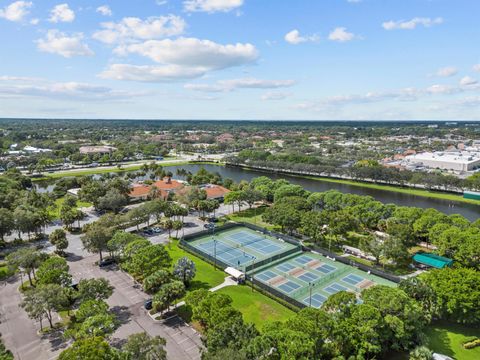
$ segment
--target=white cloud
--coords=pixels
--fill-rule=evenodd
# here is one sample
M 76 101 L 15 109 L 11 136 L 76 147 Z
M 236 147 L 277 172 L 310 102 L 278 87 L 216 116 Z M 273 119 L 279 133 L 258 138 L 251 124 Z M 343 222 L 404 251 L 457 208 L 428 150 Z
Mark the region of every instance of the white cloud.
M 345 42 L 347 42 L 353 40 L 356 36 L 352 33 L 348 32 L 345 27 L 337 27 L 329 34 L 328 39 L 332 41 Z
M 265 80 L 253 78 L 242 78 L 240 79 L 236 79 L 222 80 L 218 81 L 214 84 L 187 84 L 183 87 L 186 89 L 198 91 L 209 92 L 228 92 L 233 91 L 237 89 L 243 89 L 247 88 L 252 89 L 268 89 L 281 88 L 293 86 L 296 82 L 293 80 Z
M 437 76 L 444 77 L 450 77 L 455 75 L 458 73 L 458 69 L 456 67 L 450 66 L 448 67 L 441 68 L 436 72 Z
M 459 83 L 463 86 L 468 86 L 477 84 L 478 82 L 477 80 L 469 76 L 466 76 L 462 78 Z
M 261 100 L 267 101 L 276 100 L 274 101 L 282 100 L 292 95 L 292 93 L 286 92 L 277 92 L 271 91 L 273 92 L 268 92 L 264 93 L 261 97 Z
M 112 11 L 108 5 L 103 5 L 98 7 L 97 6 L 96 12 L 99 13 L 104 16 L 111 16 L 113 15 Z
M 73 22 L 75 18 L 75 14 L 73 10 L 70 9 L 68 4 L 67 3 L 63 3 L 63 4 L 56 5 L 50 12 L 50 16 L 49 21 L 53 23 L 64 22 Z
M 166 0 L 156 0 L 156 4 L 160 6 L 167 4 L 169 2 Z
M 117 55 L 135 54 L 149 58 L 163 66 L 138 66 L 122 64 L 112 67 L 103 73 L 103 77 L 119 79 L 123 78 L 128 80 L 139 79 L 139 81 L 169 81 L 182 78 L 187 79 L 201 76 L 208 72 L 253 63 L 258 58 L 258 50 L 250 43 L 242 43 L 222 45 L 209 40 L 202 40 L 195 38 L 177 38 L 179 39 L 150 40 L 142 43 L 119 46 L 114 50 Z
M 285 41 L 289 43 L 294 45 L 306 42 L 314 42 L 319 40 L 319 37 L 316 35 L 301 36 L 299 30 L 295 29 L 286 34 L 284 37 Z
M 7 20 L 15 22 L 19 22 L 23 20 L 29 13 L 29 9 L 33 6 L 33 2 L 21 1 L 16 1 L 2 9 L 0 9 L 0 18 L 3 18 Z
M 38 25 L 40 23 L 40 19 L 36 18 L 35 18 L 31 20 L 30 19 L 30 24 L 34 25 Z
M 0 97 L 42 97 L 65 100 L 86 100 L 99 101 L 128 99 L 132 97 L 145 96 L 150 93 L 145 92 L 136 92 L 121 90 L 117 90 L 107 87 L 93 84 L 76 82 L 52 82 L 44 79 L 23 77 L 5 76 L 0 76 Z
M 475 64 L 477 65 L 474 65 L 472 69 L 476 72 L 480 72 L 480 64 Z
M 444 19 L 440 17 L 434 18 L 424 18 L 416 17 L 412 19 L 407 21 L 403 20 L 383 22 L 382 27 L 386 30 L 393 30 L 397 29 L 408 30 L 414 30 L 417 26 L 421 25 L 425 27 L 430 27 L 434 25 L 442 24 Z
M 107 44 L 113 44 L 125 42 L 129 42 L 135 40 L 145 40 L 158 39 L 182 34 L 186 27 L 186 22 L 180 17 L 173 15 L 165 15 L 167 16 L 151 17 L 144 20 L 134 17 L 123 18 L 120 22 L 106 22 L 101 24 L 103 30 L 98 31 L 93 34 L 93 38 Z
M 176 65 L 154 66 L 145 66 L 126 64 L 112 64 L 105 70 L 99 74 L 99 77 L 105 79 L 129 81 L 150 82 L 171 82 L 181 80 L 197 78 L 205 74 L 205 70 L 201 68 L 189 67 L 185 67 Z
M 220 12 L 228 12 L 234 9 L 241 7 L 243 4 L 244 0 L 187 0 L 183 2 L 185 12 L 205 12 L 209 13 Z
M 358 3 L 362 2 L 362 0 L 347 0 L 348 3 Z
M 37 40 L 37 48 L 41 51 L 60 55 L 67 58 L 75 56 L 91 56 L 95 54 L 87 45 L 83 43 L 83 33 L 77 33 L 70 35 L 70 36 L 58 30 L 49 30 L 45 38 Z
M 458 89 L 449 85 L 440 84 L 436 84 L 427 88 L 427 93 L 436 94 L 450 94 L 458 92 Z

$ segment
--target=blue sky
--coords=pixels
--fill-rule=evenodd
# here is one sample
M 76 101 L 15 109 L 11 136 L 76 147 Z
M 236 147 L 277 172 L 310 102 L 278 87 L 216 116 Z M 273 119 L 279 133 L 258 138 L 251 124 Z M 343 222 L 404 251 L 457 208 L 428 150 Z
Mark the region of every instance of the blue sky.
M 359 120 L 432 119 L 480 120 L 480 28 L 478 24 L 480 1 L 466 0 L 174 0 L 97 1 L 0 0 L 0 117 L 116 118 L 155 119 L 227 119 L 318 120 L 334 119 Z

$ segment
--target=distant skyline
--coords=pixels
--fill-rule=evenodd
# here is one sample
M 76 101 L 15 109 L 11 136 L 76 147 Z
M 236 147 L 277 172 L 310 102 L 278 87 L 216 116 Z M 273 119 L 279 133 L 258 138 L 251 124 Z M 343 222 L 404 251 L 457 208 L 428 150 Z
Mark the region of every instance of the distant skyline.
M 0 40 L 3 48 L 0 52 L 0 117 L 45 118 L 296 120 L 480 120 L 480 28 L 478 24 L 480 1 L 464 0 L 203 0 L 71 1 L 24 1 L 0 0 Z

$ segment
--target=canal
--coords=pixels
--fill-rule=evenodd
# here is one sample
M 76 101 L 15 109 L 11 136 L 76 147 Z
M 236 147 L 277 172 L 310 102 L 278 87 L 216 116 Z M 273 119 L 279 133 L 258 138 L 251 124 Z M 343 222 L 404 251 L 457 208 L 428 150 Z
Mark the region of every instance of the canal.
M 285 174 L 267 173 L 255 170 L 207 164 L 188 164 L 184 165 L 164 167 L 173 172 L 175 178 L 183 178 L 176 175 L 176 170 L 181 168 L 194 173 L 203 167 L 210 172 L 217 172 L 224 178 L 229 178 L 237 182 L 244 180 L 248 181 L 260 176 L 267 176 L 273 180 L 284 179 L 293 184 L 297 184 L 312 192 L 322 192 L 330 190 L 337 190 L 346 193 L 351 193 L 361 195 L 368 195 L 384 203 L 392 203 L 401 206 L 410 206 L 424 208 L 434 208 L 447 214 L 460 214 L 472 221 L 477 220 L 480 216 L 480 205 L 452 201 L 448 200 L 428 198 L 419 196 L 385 190 L 373 189 L 352 185 L 322 181 L 297 177 Z M 40 191 L 51 191 L 54 186 L 38 182 L 36 185 Z

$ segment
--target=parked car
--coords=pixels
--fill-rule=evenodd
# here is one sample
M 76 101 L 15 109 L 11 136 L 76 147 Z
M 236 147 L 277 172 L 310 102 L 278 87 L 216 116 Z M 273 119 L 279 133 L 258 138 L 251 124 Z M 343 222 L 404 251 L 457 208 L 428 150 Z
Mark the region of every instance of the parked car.
M 204 223 L 204 228 L 207 229 L 213 229 L 215 228 L 215 224 L 213 223 L 206 223 L 205 225 Z
M 215 223 L 219 221 L 218 218 L 214 217 L 210 217 L 209 219 L 208 217 L 208 222 L 213 223 Z
M 143 234 L 148 235 L 152 235 L 155 233 L 150 229 L 144 229 L 143 232 Z
M 146 300 L 145 300 L 144 304 L 144 308 L 147 310 L 151 310 L 153 307 L 153 303 L 152 299 L 148 299 Z
M 154 227 L 151 229 L 154 233 L 158 234 L 162 232 L 164 230 L 158 227 Z
M 115 262 L 116 261 L 112 258 L 106 258 L 99 262 L 99 267 L 102 268 L 107 267 L 114 264 Z

